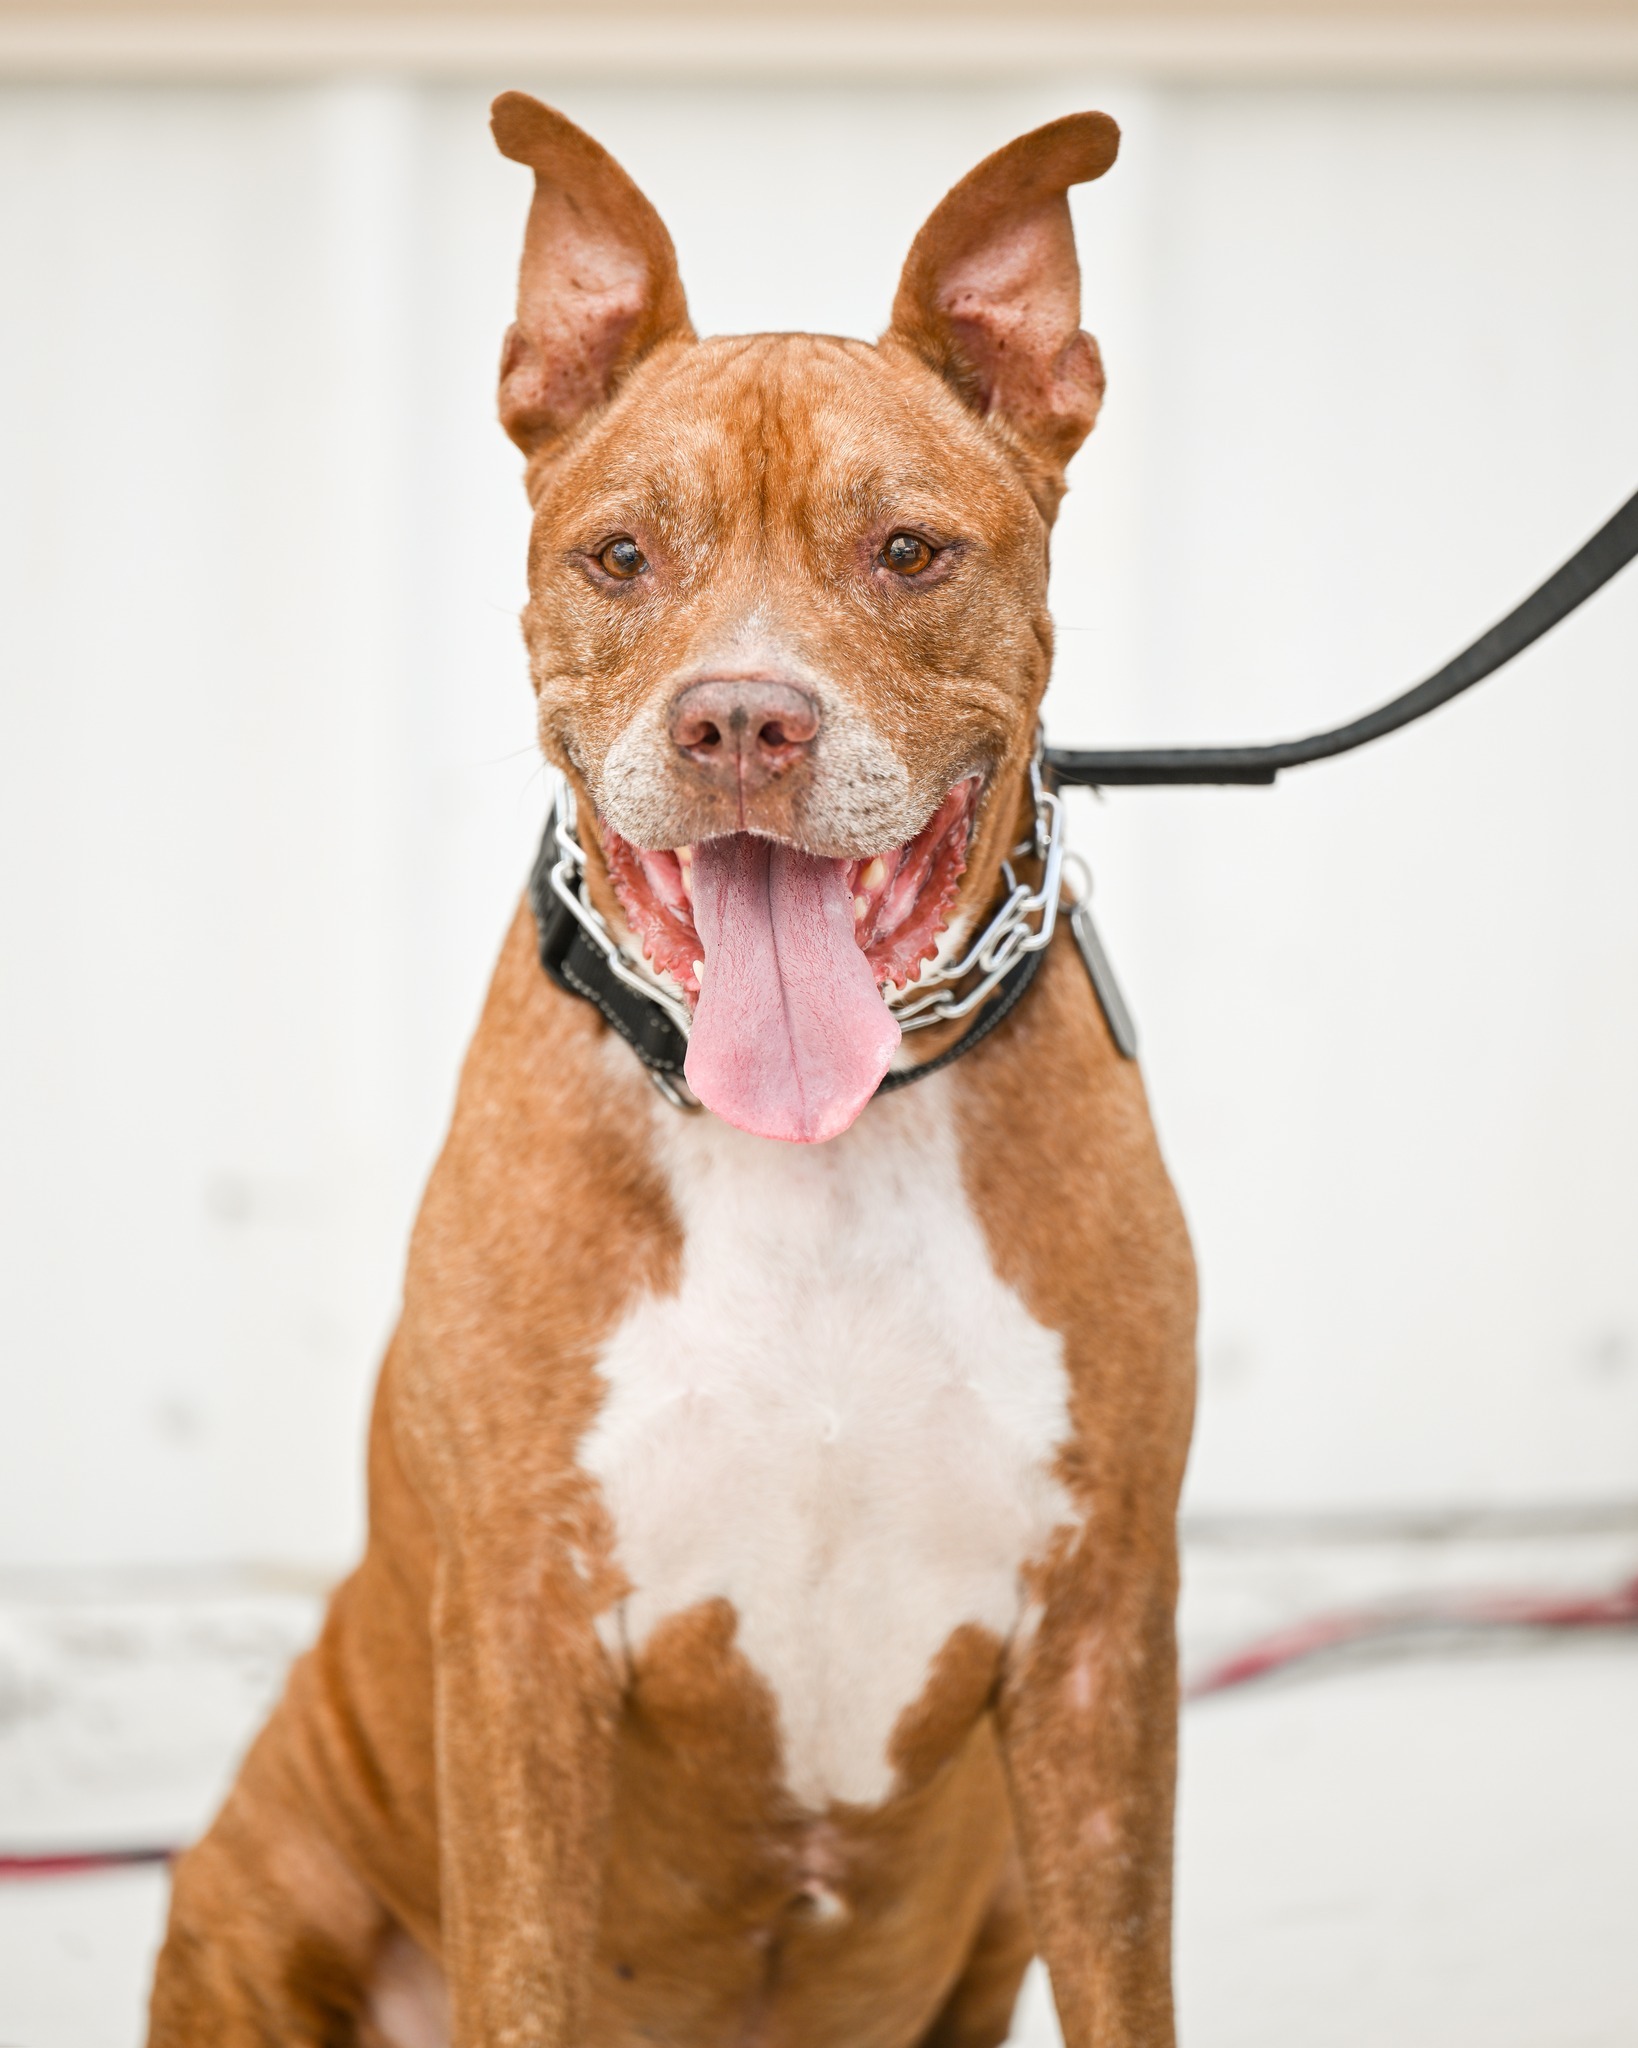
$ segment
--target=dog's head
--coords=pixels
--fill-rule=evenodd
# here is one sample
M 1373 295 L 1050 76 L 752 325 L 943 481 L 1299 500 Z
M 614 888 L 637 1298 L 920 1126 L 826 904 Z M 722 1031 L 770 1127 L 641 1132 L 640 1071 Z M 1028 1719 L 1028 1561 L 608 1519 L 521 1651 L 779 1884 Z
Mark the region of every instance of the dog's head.
M 1066 192 L 1113 162 L 1119 133 L 1106 115 L 1076 114 L 1028 134 L 985 160 L 947 195 L 912 244 L 886 333 L 876 345 L 810 334 L 696 338 L 665 226 L 619 165 L 564 117 L 515 92 L 493 108 L 499 148 L 536 172 L 514 323 L 502 357 L 500 417 L 526 456 L 534 516 L 525 620 L 544 751 L 580 787 L 623 921 L 652 964 L 697 1005 L 686 1073 L 703 1102 L 733 1123 L 766 1136 L 813 1142 L 845 1129 L 874 1091 L 900 1036 L 880 989 L 911 980 L 942 939 L 983 912 L 1017 828 L 1049 660 L 1048 539 L 1068 460 L 1094 424 L 1104 386 L 1096 345 L 1079 328 L 1079 278 Z

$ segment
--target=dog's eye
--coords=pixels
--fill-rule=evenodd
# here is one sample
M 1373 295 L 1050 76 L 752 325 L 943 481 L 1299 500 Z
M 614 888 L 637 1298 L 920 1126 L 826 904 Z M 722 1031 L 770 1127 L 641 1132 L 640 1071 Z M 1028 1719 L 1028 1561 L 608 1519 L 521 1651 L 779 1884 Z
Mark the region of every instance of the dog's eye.
M 597 560 L 607 574 L 618 579 L 629 580 L 637 575 L 647 566 L 646 559 L 634 539 L 629 536 L 618 536 L 606 544 L 600 551 Z
M 880 558 L 884 566 L 902 576 L 914 576 L 926 569 L 934 558 L 934 549 L 920 536 L 907 532 L 898 532 L 889 537 L 882 550 Z

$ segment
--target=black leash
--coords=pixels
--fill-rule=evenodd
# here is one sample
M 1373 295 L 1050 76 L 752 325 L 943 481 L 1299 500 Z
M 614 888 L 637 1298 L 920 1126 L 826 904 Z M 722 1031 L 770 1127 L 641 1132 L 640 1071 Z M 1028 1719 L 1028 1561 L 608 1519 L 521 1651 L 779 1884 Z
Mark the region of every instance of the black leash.
M 1046 765 L 1057 783 L 1090 786 L 1272 784 L 1280 771 L 1352 751 L 1421 718 L 1503 667 L 1586 601 L 1638 555 L 1638 496 L 1636 492 L 1590 540 L 1521 604 L 1426 681 L 1348 724 L 1295 740 L 1259 746 L 1090 750 L 1046 749 Z
M 1045 767 L 1053 782 L 1086 786 L 1269 785 L 1282 770 L 1355 750 L 1428 714 L 1501 668 L 1585 602 L 1638 555 L 1638 496 L 1636 492 L 1594 536 L 1515 609 L 1427 680 L 1353 722 L 1299 739 L 1270 745 L 1179 749 L 1045 750 Z M 529 883 L 542 967 L 556 986 L 594 1005 L 675 1102 L 687 1048 L 683 1032 L 653 1002 L 621 982 L 553 889 L 554 821 L 550 815 Z M 1006 975 L 965 1032 L 945 1052 L 925 1064 L 886 1075 L 877 1092 L 889 1092 L 953 1063 L 996 1028 L 1024 996 L 1045 955 L 1031 951 Z M 1071 915 L 1075 936 L 1117 1048 L 1126 1059 L 1135 1055 L 1136 1035 L 1082 901 Z

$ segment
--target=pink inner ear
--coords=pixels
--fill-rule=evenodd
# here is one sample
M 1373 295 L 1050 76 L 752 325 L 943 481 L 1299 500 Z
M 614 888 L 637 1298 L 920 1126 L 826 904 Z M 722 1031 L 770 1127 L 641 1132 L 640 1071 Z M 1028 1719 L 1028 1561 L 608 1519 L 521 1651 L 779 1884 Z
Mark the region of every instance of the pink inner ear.
M 1061 470 L 1096 420 L 1104 381 L 1094 342 L 1080 333 L 1080 280 L 1067 190 L 1107 172 L 1118 151 L 1118 128 L 1106 115 L 1085 112 L 1062 117 L 1011 142 L 975 167 L 941 202 L 912 243 L 895 299 L 890 336 L 906 344 L 971 404 L 1015 430 L 1029 491 L 1050 522 L 1062 491 Z
M 533 432 L 560 432 L 606 396 L 648 302 L 647 276 L 640 265 L 608 263 L 605 252 L 566 251 L 567 279 L 556 295 L 537 294 L 538 303 L 520 306 L 520 321 L 509 330 L 501 370 L 501 410 L 511 432 L 514 420 Z M 594 280 L 600 255 L 607 277 Z
M 971 364 L 983 379 L 988 410 L 1013 410 L 1010 400 L 1034 397 L 1060 350 L 1066 333 L 1073 333 L 1078 321 L 1078 281 L 1054 276 L 1050 245 L 1038 219 L 1027 219 L 953 269 L 941 295 L 943 308 Z
M 510 92 L 495 101 L 492 126 L 502 153 L 533 168 L 536 179 L 520 270 L 517 319 L 507 338 L 501 371 L 500 412 L 508 432 L 530 455 L 608 399 L 626 371 L 663 340 L 693 338 L 670 239 L 651 205 L 608 153 L 561 115 L 524 95 Z
M 1052 443 L 1065 440 L 1064 460 L 1091 428 L 1102 400 L 1105 379 L 1095 345 L 1079 328 L 1079 277 L 1066 198 L 1060 195 L 1008 224 L 948 272 L 940 302 L 958 348 L 980 382 L 984 412 L 1013 420 L 1026 432 Z
M 1034 310 L 1046 321 L 1073 329 L 1079 318 L 1079 276 L 1068 224 L 1067 202 L 1061 197 L 1001 223 L 963 258 L 950 264 L 941 298 L 950 312 L 960 314 L 964 302 L 993 306 L 1010 305 Z

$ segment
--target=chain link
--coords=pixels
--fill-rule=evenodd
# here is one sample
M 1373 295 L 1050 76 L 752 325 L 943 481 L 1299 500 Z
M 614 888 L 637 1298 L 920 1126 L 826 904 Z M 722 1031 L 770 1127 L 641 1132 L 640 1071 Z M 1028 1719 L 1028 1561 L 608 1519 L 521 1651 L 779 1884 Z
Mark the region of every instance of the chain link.
M 943 963 L 928 963 L 904 989 L 893 988 L 885 998 L 903 1033 L 963 1019 L 980 1006 L 1023 956 L 1048 946 L 1055 930 L 1064 857 L 1062 803 L 1044 784 L 1040 735 L 1029 770 L 1035 816 L 1031 838 L 1014 847 L 1000 870 L 1008 894 L 966 952 Z M 550 886 L 623 985 L 653 1002 L 687 1039 L 693 1016 L 683 996 L 622 948 L 587 894 L 585 853 L 578 838 L 575 799 L 567 780 L 553 769 L 555 787 L 554 828 L 558 856 L 550 871 Z M 1040 863 L 1041 882 L 1035 889 L 1019 879 L 1013 863 L 1027 857 Z M 956 985 L 975 975 L 979 977 L 965 994 L 956 994 Z

